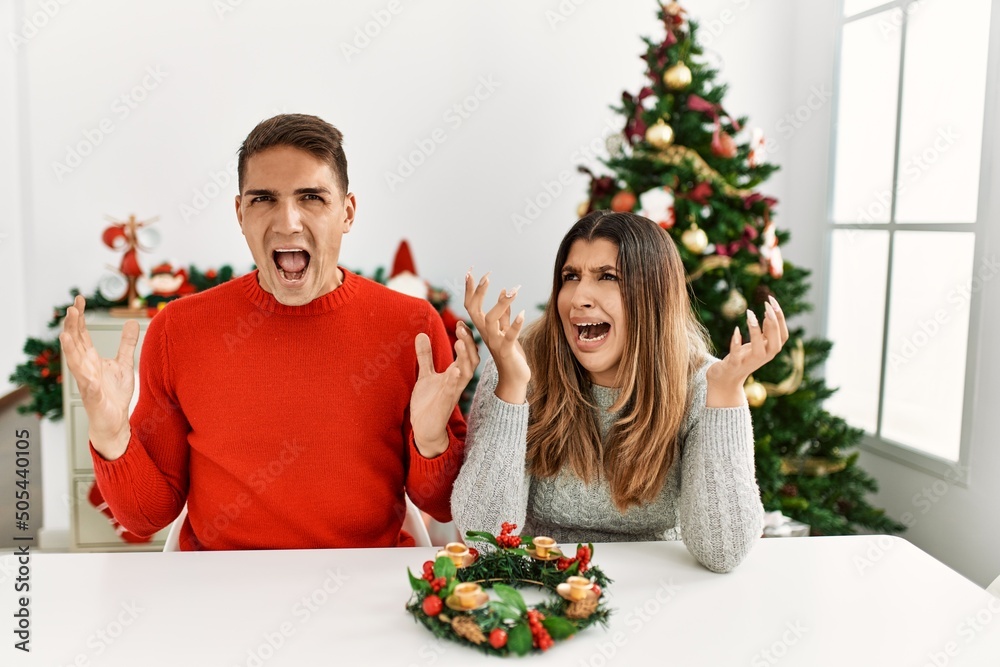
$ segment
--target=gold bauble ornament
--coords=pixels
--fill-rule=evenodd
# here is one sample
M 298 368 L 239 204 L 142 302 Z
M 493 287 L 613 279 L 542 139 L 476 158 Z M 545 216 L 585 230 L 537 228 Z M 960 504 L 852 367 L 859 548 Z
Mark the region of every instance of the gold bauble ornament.
M 679 91 L 688 87 L 692 82 L 693 77 L 690 69 L 682 61 L 667 69 L 663 76 L 663 81 L 667 88 L 674 91 Z
M 747 397 L 748 403 L 751 407 L 757 408 L 763 405 L 767 397 L 767 390 L 763 385 L 755 381 L 751 374 L 744 385 L 744 391 Z
M 648 128 L 645 134 L 645 140 L 654 147 L 661 150 L 665 149 L 672 145 L 674 140 L 674 132 L 671 126 L 661 119 L 657 121 L 654 125 Z
M 697 224 L 693 224 L 688 230 L 684 231 L 681 236 L 681 240 L 684 246 L 692 253 L 698 255 L 703 254 L 708 245 L 708 237 L 704 230 L 700 229 Z
M 736 289 L 732 289 L 729 294 L 726 300 L 722 305 L 721 310 L 722 314 L 728 319 L 733 320 L 737 319 L 746 312 L 748 305 L 746 298 Z
M 577 209 L 577 215 L 579 219 L 586 216 L 590 209 L 590 200 L 580 203 Z

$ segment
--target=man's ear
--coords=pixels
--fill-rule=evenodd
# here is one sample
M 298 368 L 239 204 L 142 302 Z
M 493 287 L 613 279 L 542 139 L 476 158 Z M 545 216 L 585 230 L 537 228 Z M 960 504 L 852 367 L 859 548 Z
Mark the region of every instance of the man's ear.
M 345 216 L 343 233 L 348 233 L 351 229 L 355 218 L 357 205 L 354 193 L 348 193 L 344 199 Z
M 245 235 L 243 228 L 242 221 L 241 196 L 237 195 L 235 198 L 235 209 L 238 222 L 242 233 Z

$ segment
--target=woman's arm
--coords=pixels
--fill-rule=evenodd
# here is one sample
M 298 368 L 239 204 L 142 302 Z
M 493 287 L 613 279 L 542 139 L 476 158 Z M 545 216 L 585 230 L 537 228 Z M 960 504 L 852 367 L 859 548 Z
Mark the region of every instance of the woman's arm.
M 526 440 L 528 417 L 528 404 L 516 405 L 504 402 L 495 395 L 498 375 L 492 358 L 487 358 L 477 389 L 469 417 L 464 463 L 455 482 L 451 500 L 454 520 L 462 535 L 468 530 L 483 531 L 498 535 L 502 522 L 514 522 L 520 527 L 524 525 L 528 497 L 529 479 L 525 472 Z
M 748 406 L 715 408 L 706 408 L 706 374 L 711 362 L 701 368 L 695 377 L 691 407 L 686 420 L 688 432 L 682 445 L 680 515 L 682 539 L 693 556 L 710 570 L 721 573 L 731 571 L 742 561 L 762 532 L 763 508 L 755 476 L 753 430 Z

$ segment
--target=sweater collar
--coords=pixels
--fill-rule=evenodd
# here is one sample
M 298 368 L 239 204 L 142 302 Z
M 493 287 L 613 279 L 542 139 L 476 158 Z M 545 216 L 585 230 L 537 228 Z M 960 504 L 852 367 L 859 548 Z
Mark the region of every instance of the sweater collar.
M 258 278 L 258 270 L 253 271 L 242 278 L 244 291 L 249 301 L 262 310 L 285 315 L 315 315 L 329 312 L 349 302 L 358 290 L 360 278 L 343 267 L 339 267 L 344 277 L 342 283 L 332 291 L 302 306 L 291 306 L 280 303 L 272 294 L 266 291 L 260 286 Z

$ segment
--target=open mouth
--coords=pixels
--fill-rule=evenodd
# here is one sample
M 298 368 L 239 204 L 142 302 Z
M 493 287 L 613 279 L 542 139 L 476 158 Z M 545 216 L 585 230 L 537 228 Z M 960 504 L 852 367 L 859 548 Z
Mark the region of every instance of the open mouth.
M 279 275 L 284 279 L 292 282 L 301 280 L 304 276 L 308 267 L 310 260 L 310 254 L 304 250 L 298 249 L 290 249 L 288 250 L 276 250 L 272 253 L 272 257 Z
M 591 323 L 577 324 L 578 340 L 582 342 L 597 342 L 605 339 L 610 331 L 611 325 L 606 322 L 595 322 Z

